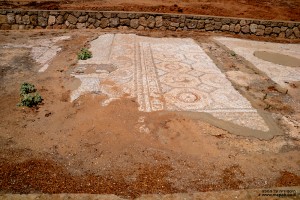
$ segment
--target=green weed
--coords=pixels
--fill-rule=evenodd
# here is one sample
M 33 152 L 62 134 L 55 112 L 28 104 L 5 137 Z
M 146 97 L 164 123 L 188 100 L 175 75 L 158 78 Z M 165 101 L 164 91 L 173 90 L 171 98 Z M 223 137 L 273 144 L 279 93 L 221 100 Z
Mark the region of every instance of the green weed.
M 90 58 L 92 58 L 92 54 L 88 49 L 84 48 L 82 48 L 80 52 L 78 54 L 78 59 L 81 60 L 86 60 Z

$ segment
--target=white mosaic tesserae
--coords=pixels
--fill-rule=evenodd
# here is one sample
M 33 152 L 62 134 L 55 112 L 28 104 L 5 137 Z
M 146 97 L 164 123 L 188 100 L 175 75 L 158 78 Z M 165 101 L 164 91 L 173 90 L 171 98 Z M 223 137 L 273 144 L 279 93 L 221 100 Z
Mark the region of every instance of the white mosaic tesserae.
M 154 38 L 138 36 L 131 34 L 108 34 L 99 36 L 96 40 L 92 41 L 90 50 L 93 54 L 93 58 L 83 61 L 78 61 L 78 66 L 72 75 L 81 80 L 81 86 L 71 94 L 71 101 L 88 92 L 101 93 L 107 95 L 108 99 L 101 104 L 108 105 L 112 100 L 120 98 L 125 94 L 136 97 L 139 104 L 139 111 L 149 112 L 162 110 L 175 111 L 180 111 L 203 112 L 212 114 L 216 118 L 231 122 L 244 127 L 262 131 L 268 131 L 269 129 L 263 119 L 251 105 L 249 101 L 242 96 L 239 92 L 234 89 L 230 82 L 198 44 L 191 39 L 165 38 Z M 121 89 L 116 90 L 115 86 Z

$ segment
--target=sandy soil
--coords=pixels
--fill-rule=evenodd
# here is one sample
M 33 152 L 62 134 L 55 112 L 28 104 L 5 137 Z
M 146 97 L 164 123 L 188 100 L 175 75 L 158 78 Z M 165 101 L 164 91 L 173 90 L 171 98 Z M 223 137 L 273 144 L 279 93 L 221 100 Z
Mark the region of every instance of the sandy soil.
M 12 0 L 8 1 L 1 1 L 0 8 L 11 8 L 34 9 L 50 9 L 54 10 L 58 9 L 77 10 L 75 9 L 84 10 L 129 11 L 157 12 L 162 13 L 175 13 L 194 14 L 209 15 L 233 17 L 237 17 L 261 19 L 270 19 L 285 20 L 300 21 L 300 1 L 296 0 L 274 0 L 270 1 L 266 0 L 185 0 L 181 1 L 177 0 L 141 0 L 137 1 L 125 0 L 70 0 L 66 1 L 56 0 L 42 0 L 38 1 L 26 0 Z
M 0 31 L 0 44 L 10 43 L 23 44 L 29 40 L 64 35 L 70 35 L 72 39 L 60 43 L 63 49 L 50 64 L 49 69 L 44 73 L 37 72 L 40 67 L 31 59 L 27 48 L 0 49 L 0 83 L 0 191 L 16 193 L 103 193 L 114 194 L 132 198 L 144 194 L 226 190 L 230 189 L 275 187 L 300 185 L 299 160 L 300 141 L 297 137 L 299 129 L 293 122 L 299 122 L 299 101 L 293 101 L 293 96 L 280 91 L 271 80 L 258 72 L 239 56 L 230 56 L 230 52 L 212 41 L 208 36 L 197 33 L 141 32 L 139 34 L 161 37 L 183 37 L 179 34 L 194 38 L 216 62 L 224 73 L 230 71 L 243 72 L 250 84 L 242 86 L 237 79 L 232 78 L 234 86 L 251 101 L 255 108 L 264 110 L 274 116 L 285 134 L 269 140 L 262 140 L 252 137 L 237 136 L 204 122 L 179 113 L 161 112 L 145 113 L 139 112 L 136 100 L 125 97 L 103 108 L 99 103 L 104 97 L 98 94 L 84 95 L 73 103 L 69 102 L 69 93 L 78 83 L 69 75 L 75 67 L 77 60 L 76 53 L 91 40 L 99 35 L 99 31 L 42 31 L 36 30 L 31 32 Z M 44 104 L 34 109 L 17 107 L 20 84 L 25 81 L 33 83 L 44 98 Z M 140 127 L 146 127 L 149 131 L 140 132 Z M 284 116 L 287 121 L 281 121 Z M 264 98 L 267 93 L 269 98 Z

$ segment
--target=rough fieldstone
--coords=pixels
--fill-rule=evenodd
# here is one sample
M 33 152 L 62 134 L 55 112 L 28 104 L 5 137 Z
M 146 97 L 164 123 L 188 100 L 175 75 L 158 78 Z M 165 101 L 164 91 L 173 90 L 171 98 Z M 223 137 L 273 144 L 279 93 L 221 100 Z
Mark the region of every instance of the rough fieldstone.
M 288 23 L 288 27 L 291 28 L 293 28 L 294 27 L 294 23 Z
M 130 20 L 128 19 L 120 19 L 120 25 L 125 26 L 130 26 Z
M 19 25 L 19 30 L 24 30 L 25 29 L 25 25 Z
M 132 19 L 130 22 L 130 27 L 135 29 L 139 27 L 139 19 Z
M 230 24 L 230 19 L 225 18 L 221 20 L 222 24 L 227 25 L 225 24 Z
M 79 24 L 80 23 L 83 23 L 87 21 L 88 17 L 89 16 L 80 16 L 78 19 Z
M 155 26 L 157 27 L 161 27 L 163 24 L 163 20 L 162 16 L 157 16 L 155 19 Z
M 67 21 L 71 24 L 76 25 L 77 21 L 78 21 L 76 17 L 72 15 L 69 15 L 67 19 Z
M 279 26 L 277 22 L 271 22 L 271 27 L 274 27 Z
M 222 22 L 215 22 L 214 27 L 216 30 L 220 30 L 222 26 Z
M 179 27 L 180 24 L 178 23 L 172 22 L 171 21 L 170 26 L 175 27 Z
M 15 24 L 14 23 L 11 27 L 12 30 L 18 30 L 19 29 L 19 25 Z
M 189 29 L 193 29 L 197 27 L 198 21 L 196 20 L 191 20 L 186 24 Z
M 20 15 L 16 15 L 15 18 L 17 24 L 21 24 L 22 22 L 22 16 Z
M 92 18 L 88 18 L 87 22 L 89 22 L 87 23 L 91 25 L 94 24 L 96 21 L 96 19 Z
M 96 20 L 95 24 L 94 22 L 94 27 L 96 28 L 100 27 L 100 20 Z
M 199 20 L 197 25 L 197 29 L 203 29 L 205 26 L 205 21 L 203 20 Z
M 277 27 L 274 27 L 273 29 L 273 33 L 275 33 L 279 34 L 281 32 L 281 28 Z
M 3 10 L 0 10 L 0 15 L 6 15 L 7 12 Z
M 147 21 L 145 17 L 140 17 L 139 20 L 139 24 L 142 26 L 147 26 Z
M 244 33 L 249 33 L 250 31 L 250 26 L 248 25 L 243 26 L 241 27 L 241 31 Z
M 264 29 L 257 29 L 256 31 L 256 35 L 259 36 L 263 36 L 264 34 Z
M 81 12 L 79 11 L 75 11 L 71 13 L 77 18 L 81 16 Z
M 27 25 L 31 23 L 30 22 L 29 15 L 24 15 L 22 18 L 22 20 L 23 24 Z
M 60 13 L 57 11 L 50 11 L 50 15 L 58 15 Z
M 265 30 L 265 34 L 268 35 L 270 35 L 273 31 L 272 27 L 267 27 Z
M 105 18 L 111 18 L 112 16 L 112 14 L 107 12 L 104 12 L 103 15 Z
M 265 26 L 263 25 L 258 25 L 258 27 L 256 28 L 264 30 L 265 28 Z
M 57 18 L 56 23 L 59 24 L 63 24 L 64 22 L 64 17 L 61 15 L 60 14 Z
M 136 29 L 140 31 L 144 30 L 146 29 L 142 26 L 140 26 Z
M 258 25 L 256 24 L 252 24 L 251 23 L 250 28 L 251 33 L 256 33 L 256 32 Z
M 42 13 L 42 17 L 47 18 L 49 17 L 49 12 L 47 11 L 43 11 Z
M 210 24 L 206 24 L 205 26 L 205 30 L 208 31 L 213 31 L 214 29 L 214 25 Z
M 235 27 L 234 31 L 235 33 L 239 33 L 241 29 L 240 23 L 239 25 L 238 23 Z
M 10 24 L 14 24 L 15 22 L 15 17 L 14 13 L 8 13 L 7 16 L 7 22 Z
M 1 27 L 2 30 L 10 30 L 11 29 L 11 25 L 7 24 L 2 24 Z
M 95 20 L 96 16 L 96 12 L 89 12 L 88 14 L 88 18 L 94 18 Z M 83 16 L 87 14 L 85 12 L 81 14 L 83 15 Z
M 289 27 L 286 27 L 282 26 L 281 28 L 281 32 L 285 32 L 288 28 Z
M 47 19 L 43 17 L 38 17 L 38 25 L 42 27 L 48 26 L 47 25 Z
M 129 19 L 134 19 L 136 15 L 133 13 L 129 13 L 128 16 Z
M 76 26 L 77 29 L 81 29 L 86 28 L 85 23 L 77 23 Z
M 294 33 L 297 38 L 300 38 L 300 32 L 298 28 L 299 27 L 294 27 L 293 30 Z
M 128 17 L 127 13 L 119 13 L 118 16 L 120 19 L 126 19 Z
M 102 18 L 100 21 L 100 27 L 102 28 L 106 28 L 109 24 L 109 19 L 105 18 Z
M 50 26 L 55 24 L 56 20 L 55 16 L 50 15 L 48 19 L 48 25 Z
M 243 26 L 247 25 L 246 20 L 241 20 L 240 23 L 241 26 Z
M 229 31 L 230 30 L 230 26 L 228 25 L 223 25 L 221 29 L 223 31 Z
M 185 27 L 185 23 L 180 23 L 179 27 L 181 28 Z M 198 25 L 197 24 L 197 26 L 198 26 Z
M 286 37 L 288 38 L 293 34 L 293 30 L 291 29 L 287 29 L 286 32 Z
M 98 12 L 97 12 L 95 16 L 96 16 L 96 18 L 100 20 L 103 16 L 102 13 Z
M 280 38 L 285 38 L 286 36 L 285 32 L 281 32 L 278 36 Z
M 235 30 L 235 24 L 231 24 L 230 27 L 230 32 L 234 32 Z
M 171 22 L 179 23 L 180 21 L 180 19 L 178 18 L 171 18 Z
M 179 22 L 184 23 L 186 19 L 186 16 L 183 16 L 183 15 L 179 17 Z
M 111 18 L 110 21 L 110 26 L 113 27 L 117 27 L 118 26 L 120 22 L 119 18 Z
M 149 28 L 154 28 L 156 22 L 154 16 L 150 16 L 147 21 L 147 24 Z
M 271 22 L 269 21 L 261 21 L 260 24 L 263 25 L 271 25 Z

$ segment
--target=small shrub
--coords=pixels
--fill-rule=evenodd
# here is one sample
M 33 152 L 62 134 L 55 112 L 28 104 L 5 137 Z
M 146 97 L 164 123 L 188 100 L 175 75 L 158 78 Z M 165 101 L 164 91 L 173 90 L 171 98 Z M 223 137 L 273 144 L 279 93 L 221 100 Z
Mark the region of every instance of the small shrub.
M 84 48 L 82 48 L 80 52 L 78 54 L 78 59 L 81 60 L 86 60 L 90 58 L 92 58 L 92 54 L 88 49 Z
M 20 95 L 28 94 L 36 91 L 35 86 L 29 83 L 23 83 L 21 86 L 20 91 Z
M 29 83 L 24 83 L 21 85 L 20 92 L 20 104 L 19 102 L 18 106 L 24 106 L 31 107 L 36 106 L 42 102 L 43 100 L 40 94 L 38 93 L 33 93 L 36 92 L 35 86 Z

